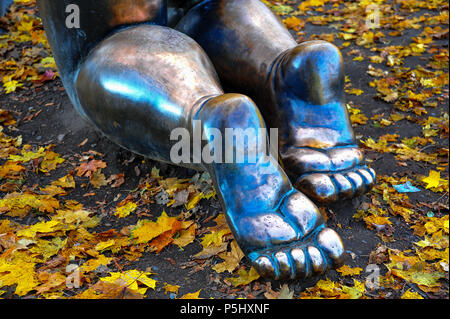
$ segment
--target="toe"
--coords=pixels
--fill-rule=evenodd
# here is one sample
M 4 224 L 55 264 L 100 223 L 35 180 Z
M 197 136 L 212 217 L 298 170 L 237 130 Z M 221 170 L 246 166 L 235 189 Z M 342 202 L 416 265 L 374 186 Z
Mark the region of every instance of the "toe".
M 325 203 L 333 202 L 338 199 L 337 192 L 335 186 L 329 176 L 324 174 L 311 174 L 299 180 L 296 187 L 305 193 L 312 198 L 320 202 Z M 360 176 L 361 182 L 362 180 Z
M 274 259 L 277 264 L 278 268 L 276 272 L 278 273 L 276 277 L 278 278 L 276 279 L 287 279 L 292 278 L 293 272 L 293 267 L 291 266 L 289 258 L 287 254 L 283 251 L 280 251 L 276 253 L 275 252 Z
M 329 171 L 332 166 L 330 157 L 324 153 L 319 151 L 308 149 L 295 148 L 291 148 L 285 154 L 281 154 L 282 159 L 285 166 L 291 171 L 298 175 L 299 173 L 302 174 L 309 172 L 316 172 Z
M 350 147 L 345 148 L 336 148 L 328 150 L 328 154 L 332 162 L 335 171 L 346 170 L 356 166 L 363 162 L 363 153 L 358 148 Z
M 335 174 L 332 176 L 332 180 L 333 180 L 335 185 L 338 190 L 340 199 L 341 198 L 346 199 L 353 197 L 354 193 L 354 190 L 352 185 L 350 181 L 345 177 L 341 174 Z
M 296 192 L 286 199 L 282 206 L 280 207 L 281 213 L 295 223 L 300 230 L 303 236 L 307 236 L 309 234 L 318 227 L 324 223 L 323 218 L 318 209 L 312 201 L 307 197 L 303 194 L 299 192 Z
M 357 172 L 363 179 L 366 186 L 366 189 L 369 190 L 372 188 L 375 182 L 374 177 L 369 171 L 368 169 L 358 169 Z
M 366 187 L 364 182 L 362 176 L 355 172 L 350 172 L 345 174 L 346 178 L 351 182 L 355 191 L 355 195 L 357 196 L 361 195 L 366 191 Z
M 276 277 L 276 272 L 273 264 L 269 257 L 265 256 L 260 256 L 253 262 L 253 266 L 262 277 L 267 278 L 271 278 L 275 279 Z
M 374 180 L 375 182 L 376 180 L 376 173 L 374 169 L 370 168 L 368 168 L 369 173 L 371 174 Z
M 300 248 L 295 248 L 290 251 L 292 257 L 293 263 L 295 266 L 295 277 L 301 279 L 309 277 L 311 275 L 307 260 L 304 251 Z
M 325 228 L 320 231 L 316 238 L 316 242 L 318 246 L 332 263 L 334 267 L 338 267 L 342 265 L 344 261 L 345 252 L 344 250 L 344 246 L 341 239 L 337 233 L 333 230 L 329 228 Z
M 325 272 L 327 268 L 327 264 L 326 259 L 324 259 L 320 251 L 316 247 L 312 246 L 308 246 L 307 251 L 309 255 L 311 261 L 312 267 L 313 272 L 316 274 L 321 274 Z
M 250 249 L 258 249 L 267 247 L 268 242 L 273 245 L 285 244 L 297 240 L 300 236 L 295 229 L 278 214 L 270 213 L 253 216 L 252 215 L 242 218 L 236 228 L 242 231 L 237 233 L 237 234 L 241 241 L 241 245 Z

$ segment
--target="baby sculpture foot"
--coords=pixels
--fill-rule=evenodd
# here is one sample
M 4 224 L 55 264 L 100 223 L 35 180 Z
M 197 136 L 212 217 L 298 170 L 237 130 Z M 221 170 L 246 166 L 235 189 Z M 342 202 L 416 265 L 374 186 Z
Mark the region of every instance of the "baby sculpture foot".
M 375 171 L 365 165 L 362 152 L 358 149 L 343 96 L 344 77 L 342 56 L 336 46 L 324 41 L 309 41 L 283 53 L 274 62 L 266 83 L 270 88 L 266 101 L 271 104 L 265 108 L 271 113 L 265 118 L 274 119 L 270 124 L 279 128 L 279 147 L 281 159 L 286 172 L 295 186 L 316 201 L 327 203 L 363 194 L 371 188 L 375 181 Z
M 316 206 L 304 194 L 294 190 L 285 197 L 276 211 L 271 213 L 263 213 L 243 218 L 239 221 L 238 227 L 247 230 L 240 240 L 252 245 L 252 250 L 248 255 L 256 269 L 262 276 L 275 279 L 300 279 L 323 273 L 330 267 L 339 267 L 343 262 L 344 249 L 341 240 L 335 231 L 325 227 L 322 217 Z
M 227 220 L 237 242 L 243 251 L 251 260 L 255 268 L 262 276 L 274 279 L 283 279 L 304 278 L 314 274 L 320 274 L 330 267 L 340 265 L 343 260 L 344 250 L 342 242 L 336 232 L 325 227 L 323 218 L 318 209 L 306 196 L 295 190 L 276 160 L 259 151 L 248 138 L 244 144 L 248 154 L 252 153 L 256 155 L 252 162 L 247 158 L 242 162 L 237 161 L 205 164 L 214 182 L 224 209 Z M 226 128 L 241 129 L 264 129 L 264 122 L 255 104 L 246 96 L 235 94 L 227 94 L 208 100 L 195 117 L 194 125 L 201 123 L 207 141 L 211 142 L 210 134 L 215 128 L 224 133 Z M 225 151 L 231 149 L 234 154 L 238 154 L 237 144 L 233 142 L 224 147 Z M 219 151 L 211 145 L 209 151 L 215 153 Z
M 275 15 L 260 0 L 212 0 L 205 1 L 191 9 L 175 28 L 195 39 L 203 48 L 212 60 L 221 79 L 230 87 L 248 95 L 255 100 L 260 108 L 268 127 L 279 129 L 279 152 L 286 172 L 295 185 L 313 199 L 322 202 L 329 202 L 358 195 L 368 190 L 374 182 L 375 173 L 364 164 L 363 157 L 356 144 L 344 99 L 344 76 L 342 56 L 336 46 L 324 41 L 309 41 L 298 45 L 289 32 Z

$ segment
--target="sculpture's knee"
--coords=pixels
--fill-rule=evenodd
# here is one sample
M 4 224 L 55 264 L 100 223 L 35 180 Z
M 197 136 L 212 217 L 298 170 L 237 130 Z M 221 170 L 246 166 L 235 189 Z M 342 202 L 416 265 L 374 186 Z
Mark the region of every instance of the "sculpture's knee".
M 288 87 L 292 88 L 299 97 L 308 102 L 319 105 L 328 103 L 331 101 L 341 99 L 343 94 L 344 76 L 343 58 L 338 48 L 329 42 L 323 41 L 309 41 L 299 45 L 287 54 L 281 64 L 283 80 Z
M 225 95 L 218 96 L 208 101 L 203 107 L 198 117 L 205 125 L 216 128 L 222 131 L 228 128 L 236 129 L 237 128 L 245 129 L 250 128 L 261 128 L 265 127 L 264 121 L 256 104 L 247 96 L 239 94 L 223 94 Z
M 258 108 L 252 100 L 245 95 L 235 94 L 226 94 L 216 97 L 208 101 L 203 107 L 196 117 L 194 123 L 194 133 L 200 129 L 199 124 L 203 132 L 204 150 L 209 154 L 214 154 L 214 163 L 237 163 L 241 164 L 252 163 L 257 163 L 259 158 L 266 155 L 267 147 L 267 132 L 265 128 L 264 122 Z M 221 172 L 227 174 L 227 170 Z

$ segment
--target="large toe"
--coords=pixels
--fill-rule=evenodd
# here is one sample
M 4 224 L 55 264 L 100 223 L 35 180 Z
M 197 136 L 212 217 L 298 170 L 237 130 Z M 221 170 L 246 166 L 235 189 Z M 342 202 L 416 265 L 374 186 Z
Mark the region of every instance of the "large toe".
M 317 173 L 306 176 L 302 178 L 296 183 L 296 187 L 310 197 L 315 200 L 320 202 L 325 203 L 335 202 L 338 198 L 338 193 L 336 188 L 334 184 L 329 176 L 325 174 L 321 174 Z
M 296 173 L 300 172 L 304 173 L 313 172 L 323 172 L 328 171 L 332 168 L 332 164 L 331 160 L 329 156 L 323 152 L 310 149 L 296 148 L 291 148 L 285 153 L 281 155 L 284 164 L 287 169 L 291 172 Z
M 323 224 L 325 223 L 323 217 L 316 206 L 308 197 L 303 194 L 299 192 L 295 192 L 290 196 L 286 199 L 280 208 L 282 214 L 291 220 L 300 230 L 302 236 L 306 236 Z
M 270 213 L 254 216 L 250 215 L 241 219 L 237 226 L 238 231 L 237 234 L 241 241 L 241 245 L 250 249 L 258 249 L 267 247 L 267 244 L 275 245 L 286 244 L 299 239 L 300 235 L 292 226 L 292 225 L 285 221 L 284 218 L 277 214 Z
M 334 167 L 333 170 L 338 171 L 347 170 L 359 165 L 363 162 L 363 155 L 362 151 L 357 148 L 353 147 L 346 147 L 344 148 L 336 148 L 328 150 L 328 155 L 331 160 Z
M 254 261 L 253 262 L 253 266 L 260 275 L 265 278 L 271 278 L 275 279 L 276 277 L 276 273 L 274 265 L 268 256 L 260 256 Z
M 316 238 L 316 242 L 319 248 L 323 251 L 326 256 L 332 263 L 334 267 L 338 267 L 342 265 L 344 261 L 345 253 L 344 246 L 342 241 L 338 234 L 333 230 L 329 228 L 325 228 L 319 232 Z

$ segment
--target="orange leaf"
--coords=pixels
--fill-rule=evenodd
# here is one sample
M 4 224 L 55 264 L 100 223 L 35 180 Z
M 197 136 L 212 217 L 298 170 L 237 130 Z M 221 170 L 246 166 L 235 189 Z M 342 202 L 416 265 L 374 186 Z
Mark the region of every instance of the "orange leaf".
M 108 165 L 106 163 L 100 160 L 92 160 L 87 163 L 82 163 L 77 169 L 77 176 L 82 177 L 80 176 L 91 177 L 92 173 L 97 171 L 100 168 L 104 168 Z

